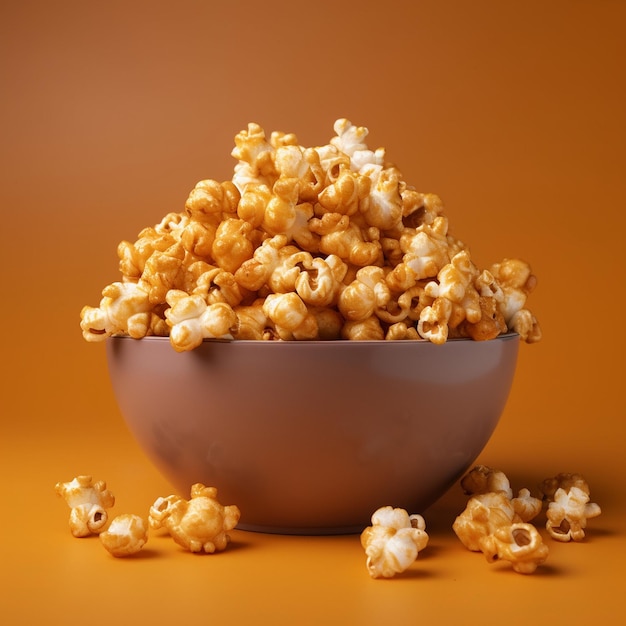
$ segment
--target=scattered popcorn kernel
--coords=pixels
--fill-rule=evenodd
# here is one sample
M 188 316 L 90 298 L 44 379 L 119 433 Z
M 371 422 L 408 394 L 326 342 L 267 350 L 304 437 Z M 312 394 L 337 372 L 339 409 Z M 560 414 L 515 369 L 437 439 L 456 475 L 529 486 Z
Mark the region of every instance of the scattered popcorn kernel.
M 406 510 L 387 506 L 379 509 L 373 514 L 371 520 L 372 524 L 363 531 L 360 538 L 367 557 L 366 565 L 371 578 L 390 578 L 404 571 L 417 559 L 418 553 L 426 547 L 429 538 L 425 530 L 425 523 L 423 517 L 419 515 L 409 515 Z
M 533 525 L 522 521 L 506 491 L 500 491 L 481 493 L 471 497 L 465 509 L 454 521 L 453 530 L 464 546 L 470 550 L 483 553 L 489 562 L 494 562 L 499 559 L 510 561 L 515 571 L 522 573 L 533 573 L 537 567 L 547 559 L 548 549 Z
M 105 549 L 111 554 L 116 557 L 125 557 L 136 553 L 142 549 L 148 539 L 148 524 L 142 517 L 132 514 L 124 514 L 115 517 L 111 522 L 106 530 L 99 534 L 100 540 Z
M 519 492 L 517 497 L 512 498 L 512 503 L 517 516 L 524 522 L 529 522 L 539 515 L 542 509 L 542 500 L 531 495 L 530 491 L 526 488 L 522 488 Z
M 236 505 L 222 506 L 217 499 L 217 489 L 198 483 L 191 486 L 191 499 L 187 500 L 177 496 L 159 497 L 150 508 L 149 517 L 149 526 L 154 529 L 165 528 L 176 543 L 188 551 L 210 553 L 224 550 L 231 539 L 228 532 L 236 527 L 241 513 Z
M 545 499 L 548 503 L 546 529 L 552 538 L 561 542 L 580 541 L 584 539 L 587 520 L 601 515 L 601 509 L 599 505 L 590 501 L 590 491 L 586 480 L 579 474 L 562 473 L 552 478 L 544 480 L 541 486 Z
M 525 574 L 532 574 L 548 557 L 549 549 L 534 526 L 528 523 L 519 522 L 497 528 L 493 534 L 486 537 L 481 544 L 481 549 L 488 562 L 492 563 L 501 560 L 510 562 L 514 571 Z
M 387 159 L 384 148 L 371 149 L 366 142 L 369 130 L 341 117 L 333 125 L 334 134 L 325 145 L 302 147 L 293 133 L 274 131 L 267 135 L 262 127 L 252 122 L 235 136 L 231 156 L 236 160 L 231 180 L 201 179 L 190 192 L 181 212 L 169 212 L 156 224 L 141 230 L 135 241 L 122 241 L 117 249 L 121 279 L 105 287 L 99 307 L 84 306 L 80 315 L 83 338 L 94 343 L 116 334 L 140 339 L 149 335 L 170 336 L 173 348 L 180 351 L 192 350 L 206 339 L 311 340 L 425 340 L 441 344 L 454 337 L 485 341 L 512 331 L 528 344 L 541 340 L 541 327 L 525 302 L 537 283 L 527 262 L 508 258 L 484 270 L 475 265 L 466 246 L 449 232 L 449 225 L 440 196 L 417 191 Z M 279 294 L 296 294 L 308 309 L 300 328 L 278 323 L 267 312 L 276 305 L 267 303 L 264 323 L 259 312 L 246 316 L 247 306 L 264 306 L 266 297 Z M 209 310 L 217 302 L 242 310 L 235 328 L 232 314 L 223 307 Z
M 104 529 L 108 520 L 108 514 L 107 510 L 113 507 L 115 500 L 113 493 L 108 490 L 104 481 L 93 481 L 91 476 L 81 475 L 68 482 L 60 482 L 55 485 L 55 492 L 63 498 L 71 509 L 69 523 L 71 534 L 76 537 L 84 537 L 94 534 L 100 534 Z
M 460 485 L 466 495 L 475 495 L 490 492 L 504 492 L 510 500 L 513 496 L 513 494 L 508 477 L 502 471 L 483 465 L 477 465 L 468 472 L 460 481 Z
M 502 471 L 483 465 L 477 465 L 468 472 L 461 480 L 460 485 L 466 495 L 470 496 L 492 492 L 503 493 L 511 502 L 515 515 L 523 522 L 529 522 L 541 512 L 542 506 L 541 499 L 533 497 L 527 488 L 523 488 L 519 491 L 518 496 L 514 498 L 508 477 Z
M 586 480 L 582 474 L 576 473 L 567 473 L 563 472 L 549 478 L 544 479 L 540 486 L 541 491 L 546 502 L 552 501 L 557 490 L 562 489 L 567 491 L 572 487 L 576 487 L 582 490 L 588 495 L 590 495 L 590 489 Z

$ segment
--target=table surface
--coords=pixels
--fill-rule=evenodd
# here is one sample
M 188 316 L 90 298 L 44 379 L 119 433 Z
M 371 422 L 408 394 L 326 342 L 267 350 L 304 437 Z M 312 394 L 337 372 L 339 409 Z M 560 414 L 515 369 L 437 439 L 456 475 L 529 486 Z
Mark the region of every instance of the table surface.
M 35 441 L 27 431 L 11 433 L 2 455 L 4 487 L 0 540 L 2 544 L 1 614 L 10 616 L 9 625 L 32 624 L 45 618 L 63 624 L 204 623 L 242 623 L 307 624 L 332 623 L 355 624 L 424 623 L 468 623 L 468 619 L 480 619 L 482 624 L 571 623 L 617 623 L 626 613 L 621 593 L 624 579 L 623 489 L 611 477 L 611 467 L 593 469 L 592 498 L 602 506 L 602 516 L 590 520 L 584 542 L 561 544 L 549 539 L 540 522 L 536 522 L 551 550 L 548 559 L 532 576 L 515 573 L 506 562 L 489 564 L 481 554 L 466 551 L 450 528 L 467 499 L 457 484 L 424 514 L 430 541 L 410 569 L 391 579 L 370 579 L 358 535 L 330 536 L 285 536 L 235 530 L 225 552 L 202 556 L 183 551 L 162 531 L 152 531 L 144 549 L 131 558 L 115 558 L 105 551 L 97 537 L 77 539 L 68 530 L 68 507 L 54 492 L 55 482 L 69 480 L 90 466 L 94 479 L 104 479 L 117 498 L 112 515 L 125 512 L 145 515 L 155 498 L 173 492 L 123 429 L 90 433 L 52 433 Z M 535 481 L 541 472 L 525 470 L 507 474 L 514 488 L 535 486 L 521 481 Z M 91 438 L 98 438 L 102 450 L 111 449 L 107 437 L 115 437 L 115 455 L 95 454 Z M 489 447 L 477 461 L 489 462 Z M 22 468 L 11 475 L 9 467 Z

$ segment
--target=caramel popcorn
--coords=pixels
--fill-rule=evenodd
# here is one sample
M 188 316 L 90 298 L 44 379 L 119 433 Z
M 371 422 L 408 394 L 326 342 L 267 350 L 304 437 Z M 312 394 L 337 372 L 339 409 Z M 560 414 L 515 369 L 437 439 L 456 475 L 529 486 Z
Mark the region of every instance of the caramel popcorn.
M 112 555 L 116 557 L 127 557 L 140 551 L 148 540 L 148 525 L 145 519 L 135 514 L 122 514 L 114 518 L 106 530 L 99 535 L 100 540 L 104 548 Z
M 108 509 L 112 508 L 115 502 L 115 498 L 112 492 L 107 489 L 104 481 L 93 481 L 91 476 L 80 475 L 68 482 L 58 482 L 55 486 L 56 493 L 64 499 L 71 510 L 69 521 L 70 531 L 74 537 L 85 537 L 103 532 L 108 520 Z
M 465 509 L 454 521 L 453 530 L 464 546 L 469 550 L 483 553 L 488 562 L 492 563 L 498 560 L 505 560 L 511 563 L 513 569 L 517 572 L 526 574 L 533 573 L 539 565 L 547 559 L 549 550 L 536 529 L 532 524 L 522 521 L 506 491 L 494 491 L 475 495 L 470 498 Z
M 440 197 L 418 191 L 404 180 L 401 170 L 388 162 L 384 148 L 371 149 L 366 142 L 368 129 L 339 118 L 333 125 L 334 135 L 325 146 L 302 147 L 294 134 L 275 131 L 268 136 L 258 124 L 251 123 L 236 135 L 231 155 L 236 160 L 231 181 L 200 180 L 190 192 L 181 212 L 168 212 L 156 225 L 142 229 L 135 242 L 122 241 L 117 248 L 121 278 L 105 287 L 98 307 L 84 306 L 81 312 L 81 332 L 87 341 L 96 342 L 114 335 L 127 335 L 137 339 L 150 335 L 168 336 L 175 350 L 188 352 L 209 338 L 268 340 L 427 340 L 440 345 L 452 337 L 486 341 L 511 331 L 530 344 L 541 339 L 540 324 L 525 304 L 537 281 L 526 261 L 509 258 L 484 269 L 473 264 L 468 247 L 451 234 Z
M 529 522 L 541 512 L 542 500 L 532 496 L 528 488 L 522 488 L 515 498 L 508 477 L 502 471 L 483 465 L 476 465 L 460 480 L 460 485 L 466 495 L 471 496 L 464 511 L 453 522 L 453 530 L 465 547 L 470 550 L 482 552 L 490 563 L 501 560 L 510 562 L 514 571 L 527 574 L 532 573 L 548 556 L 548 550 L 536 528 Z
M 502 493 L 509 499 L 515 516 L 522 522 L 528 522 L 535 518 L 542 511 L 542 500 L 531 495 L 530 489 L 524 488 L 520 489 L 515 498 L 508 478 L 503 471 L 483 465 L 476 465 L 460 480 L 460 485 L 466 495 L 471 496 L 490 493 Z
M 151 529 L 165 528 L 176 543 L 188 551 L 209 553 L 224 550 L 230 541 L 229 531 L 235 528 L 240 518 L 240 511 L 236 505 L 222 506 L 217 499 L 217 489 L 198 483 L 191 486 L 191 499 L 187 500 L 175 495 L 158 498 L 150 508 L 148 521 Z
M 371 517 L 372 525 L 368 527 L 361 533 L 360 540 L 367 557 L 366 565 L 371 578 L 390 578 L 404 571 L 417 559 L 418 553 L 426 547 L 429 538 L 425 530 L 425 522 L 423 517 L 419 515 L 410 515 L 404 509 L 388 506 L 379 508 Z
M 601 509 L 599 505 L 590 501 L 590 491 L 587 483 L 583 476 L 579 474 L 562 473 L 551 478 L 544 480 L 541 487 L 545 500 L 548 504 L 546 514 L 547 518 L 546 529 L 552 538 L 560 542 L 579 541 L 584 539 L 587 520 L 601 515 Z

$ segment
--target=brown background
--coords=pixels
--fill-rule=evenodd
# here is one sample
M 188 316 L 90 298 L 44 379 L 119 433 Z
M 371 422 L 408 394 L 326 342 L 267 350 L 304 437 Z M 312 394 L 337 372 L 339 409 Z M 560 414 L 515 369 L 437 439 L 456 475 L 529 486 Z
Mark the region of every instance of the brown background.
M 83 304 L 97 305 L 102 287 L 117 278 L 116 245 L 171 211 L 180 211 L 190 189 L 202 178 L 231 178 L 233 136 L 253 120 L 267 129 L 295 132 L 303 145 L 326 144 L 338 116 L 370 128 L 369 147 L 384 146 L 409 183 L 442 196 L 453 234 L 470 245 L 473 257 L 481 267 L 511 255 L 528 259 L 540 281 L 529 302 L 545 333 L 541 344 L 521 347 L 517 378 L 502 421 L 480 460 L 506 470 L 519 488 L 561 471 L 583 471 L 604 513 L 590 524 L 599 530 L 585 545 L 557 546 L 549 579 L 501 575 L 477 556 L 462 553 L 443 530 L 424 567 L 431 574 L 371 586 L 354 539 L 297 539 L 236 533 L 239 549 L 205 584 L 220 591 L 212 609 L 222 617 L 230 608 L 243 620 L 263 613 L 292 624 L 294 612 L 309 606 L 300 619 L 315 623 L 333 607 L 345 623 L 374 623 L 378 611 L 407 620 L 411 614 L 461 616 L 468 606 L 479 611 L 471 585 L 493 585 L 504 599 L 531 589 L 536 603 L 517 617 L 557 612 L 555 593 L 595 597 L 593 605 L 557 607 L 571 621 L 625 610 L 612 593 L 624 553 L 622 526 L 625 462 L 624 339 L 625 112 L 626 4 L 618 0 L 420 1 L 344 3 L 330 2 L 105 2 L 28 0 L 0 5 L 0 144 L 2 407 L 0 463 L 8 499 L 2 508 L 2 601 L 15 623 L 29 623 L 44 611 L 78 624 L 78 610 L 100 602 L 88 581 L 127 588 L 129 579 L 146 595 L 158 594 L 161 615 L 174 615 L 189 590 L 202 596 L 205 567 L 175 552 L 172 558 L 111 563 L 94 542 L 72 542 L 65 527 L 66 511 L 51 491 L 54 483 L 84 472 L 108 480 L 122 508 L 139 510 L 168 488 L 131 439 L 110 395 L 103 346 L 84 343 L 77 321 Z M 228 593 L 243 575 L 251 603 Z M 116 588 L 110 618 L 130 596 Z M 176 572 L 178 583 L 158 587 L 168 571 Z M 155 605 L 140 605 L 135 615 L 151 616 Z M 448 600 L 462 582 L 463 602 Z M 429 599 L 416 599 L 421 584 Z

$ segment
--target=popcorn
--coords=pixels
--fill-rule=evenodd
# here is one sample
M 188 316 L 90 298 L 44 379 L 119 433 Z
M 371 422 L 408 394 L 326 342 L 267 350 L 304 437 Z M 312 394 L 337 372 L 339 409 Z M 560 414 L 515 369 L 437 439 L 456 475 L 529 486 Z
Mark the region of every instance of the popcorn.
M 315 339 L 318 335 L 317 319 L 308 309 L 306 305 L 297 293 L 287 293 L 269 294 L 266 298 L 263 305 L 263 311 L 271 321 L 279 337 L 284 340 L 295 339 Z
M 347 273 L 347 266 L 338 256 L 330 254 L 326 258 L 306 256 L 301 262 L 302 269 L 295 281 L 295 290 L 306 304 L 318 307 L 327 307 L 336 305 L 339 295 L 345 286 L 342 282 Z
M 548 549 L 535 527 L 529 522 L 539 514 L 542 508 L 542 501 L 538 498 L 534 498 L 526 488 L 521 489 L 517 497 L 513 497 L 509 479 L 502 471 L 483 465 L 476 465 L 460 481 L 461 488 L 470 498 L 464 511 L 455 520 L 452 528 L 465 547 L 470 550 L 482 552 L 490 564 L 500 559 L 511 563 L 514 571 L 521 573 L 532 573 L 548 557 Z
M 343 289 L 339 297 L 338 308 L 346 320 L 361 321 L 370 317 L 377 309 L 385 307 L 391 298 L 390 291 L 386 283 L 383 269 L 376 266 L 368 266 L 358 270 L 355 279 Z
M 491 492 L 504 492 L 508 498 L 512 498 L 513 494 L 508 477 L 502 471 L 483 465 L 477 465 L 470 470 L 460 481 L 460 485 L 466 495 L 473 495 Z
M 531 523 L 522 522 L 505 490 L 478 494 L 471 497 L 465 509 L 454 521 L 453 530 L 464 546 L 471 551 L 482 552 L 490 563 L 500 560 L 510 561 L 515 572 L 528 574 L 534 572 L 538 566 L 547 559 L 549 549 L 543 542 L 537 530 Z
M 584 539 L 587 520 L 601 515 L 601 509 L 598 504 L 590 502 L 590 494 L 588 484 L 580 474 L 574 474 L 562 473 L 552 478 L 544 480 L 541 486 L 544 497 L 548 503 L 546 529 L 552 538 L 561 542 L 580 541 Z
M 418 553 L 426 547 L 429 539 L 428 535 L 425 531 L 425 521 L 421 515 L 410 515 L 404 509 L 387 506 L 378 509 L 372 516 L 371 520 L 372 524 L 361 533 L 360 540 L 367 557 L 366 565 L 371 578 L 390 578 L 404 571 L 417 559 Z
M 250 223 L 244 220 L 231 218 L 220 223 L 216 230 L 214 241 L 212 245 L 212 258 L 219 267 L 228 272 L 233 272 L 237 270 L 243 262 L 251 258 L 255 248 L 252 235 L 253 227 Z
M 74 537 L 85 537 L 103 532 L 108 520 L 108 509 L 112 508 L 115 502 L 115 498 L 112 492 L 107 489 L 104 481 L 93 482 L 92 476 L 80 475 L 68 482 L 58 482 L 55 486 L 56 493 L 64 499 L 71 510 L 69 521 L 70 531 Z
M 199 345 L 206 338 L 232 339 L 232 329 L 237 325 L 237 316 L 231 307 L 223 302 L 208 304 L 202 296 L 197 294 L 189 295 L 185 292 L 180 290 L 169 290 L 165 299 L 170 306 L 165 313 L 168 323 L 171 327 L 170 336 L 170 341 L 175 350 L 180 352 L 191 350 Z
M 240 518 L 240 511 L 236 505 L 222 506 L 217 499 L 217 489 L 198 483 L 191 486 L 191 499 L 187 501 L 175 495 L 158 498 L 151 507 L 148 520 L 151 529 L 165 528 L 176 543 L 188 551 L 210 553 L 225 550 L 230 540 L 229 531 L 235 528 Z
M 255 122 L 237 134 L 231 155 L 236 160 L 231 181 L 200 180 L 189 193 L 181 212 L 169 212 L 156 225 L 142 229 L 134 242 L 122 241 L 117 249 L 121 279 L 104 288 L 99 306 L 81 309 L 81 330 L 86 341 L 97 342 L 113 335 L 127 335 L 137 339 L 150 335 L 169 336 L 174 350 L 191 350 L 209 338 L 272 340 L 399 340 L 426 340 L 440 344 L 453 337 L 487 341 L 505 332 L 516 332 L 528 344 L 541 340 L 540 324 L 525 304 L 537 281 L 526 262 L 508 258 L 485 269 L 474 265 L 467 247 L 451 234 L 441 199 L 436 194 L 419 192 L 404 180 L 401 170 L 388 162 L 384 148 L 370 149 L 367 144 L 368 129 L 339 118 L 333 125 L 335 134 L 325 145 L 306 147 L 299 144 L 296 135 L 275 131 L 269 135 Z M 284 317 L 285 302 L 294 302 L 300 321 L 276 322 L 276 315 Z M 278 294 L 292 294 L 287 298 L 264 300 Z
M 99 535 L 100 540 L 105 549 L 112 555 L 116 557 L 124 557 L 132 555 L 140 551 L 148 540 L 148 524 L 144 518 L 134 514 L 124 514 L 118 516 L 113 519 L 107 529 Z
M 533 497 L 528 489 L 524 488 L 519 491 L 518 496 L 514 497 L 508 477 L 502 471 L 483 465 L 477 465 L 468 472 L 461 480 L 460 485 L 466 495 L 470 496 L 495 492 L 504 494 L 510 501 L 515 515 L 523 522 L 528 522 L 534 518 L 542 511 L 542 501 L 538 498 Z
M 84 306 L 81 312 L 81 326 L 83 337 L 89 342 L 101 341 L 105 337 L 117 334 L 127 334 L 134 338 L 141 338 L 148 334 L 153 318 L 153 309 L 148 293 L 136 283 L 128 283 L 116 282 L 105 287 L 102 292 L 102 298 L 98 307 Z
M 524 574 L 531 574 L 547 559 L 548 550 L 536 528 L 531 524 L 519 522 L 497 528 L 493 534 L 486 536 L 481 544 L 481 549 L 488 562 L 492 563 L 499 560 L 510 562 L 514 571 Z

